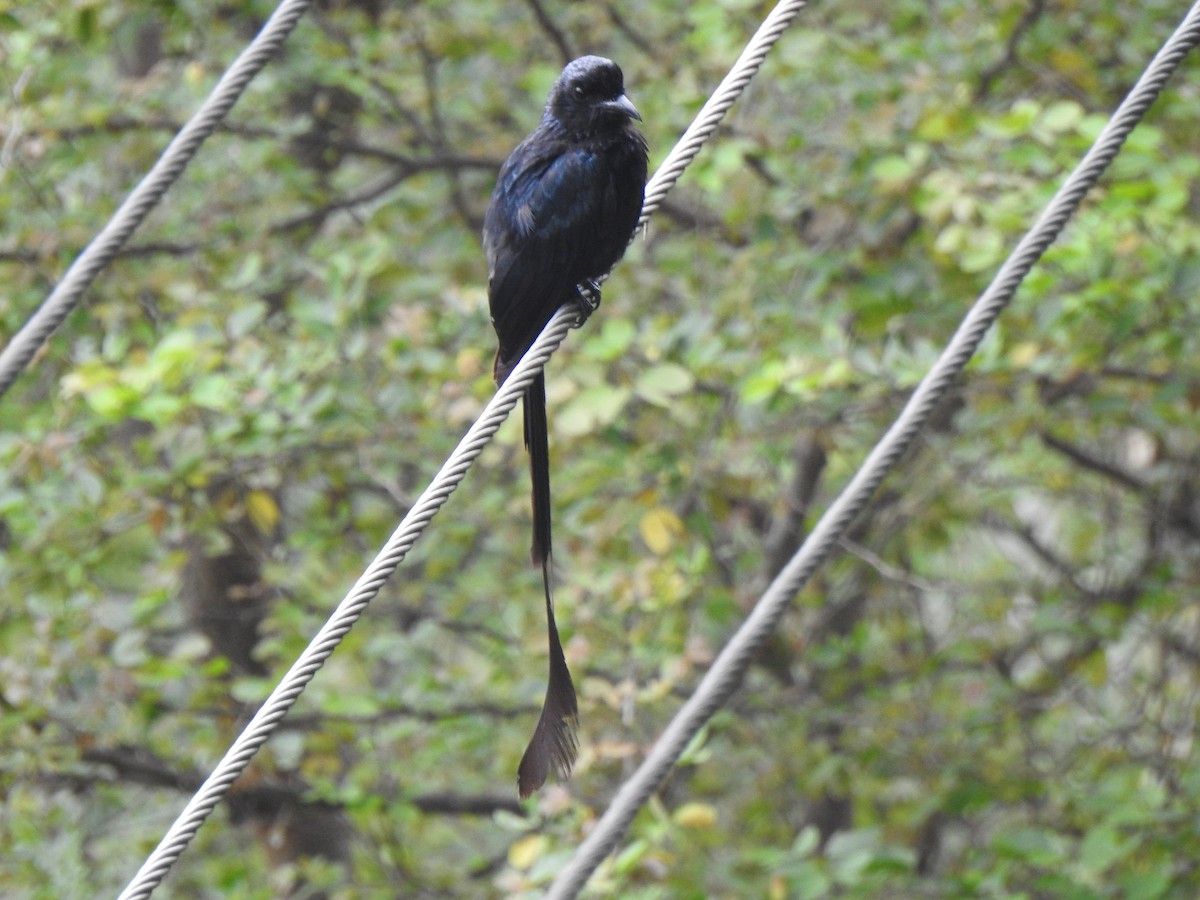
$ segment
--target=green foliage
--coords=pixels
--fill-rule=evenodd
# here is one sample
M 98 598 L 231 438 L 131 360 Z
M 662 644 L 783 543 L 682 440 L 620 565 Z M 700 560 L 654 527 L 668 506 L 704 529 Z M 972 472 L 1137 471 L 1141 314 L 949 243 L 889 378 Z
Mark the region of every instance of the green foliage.
M 811 4 L 605 288 L 603 308 L 550 364 L 559 619 L 582 698 L 582 752 L 576 778 L 517 811 L 513 776 L 545 685 L 540 584 L 527 563 L 529 511 L 519 424 L 508 425 L 171 875 L 178 896 L 537 896 L 694 685 L 778 564 L 861 461 L 960 319 L 1175 24 L 1179 4 L 905 2 Z M 557 43 L 618 59 L 660 161 L 766 13 L 762 4 L 544 4 L 553 32 L 524 3 L 330 1 L 318 5 L 0 408 L 0 879 L 10 896 L 87 897 L 118 890 L 416 497 L 490 395 L 492 346 L 478 228 L 496 167 L 533 121 L 562 59 Z M 1196 62 L 1187 63 L 1006 313 L 939 418 L 787 620 L 730 708 L 719 714 L 592 884 L 596 897 L 1191 897 L 1200 889 L 1194 709 L 1198 685 L 1200 306 Z M 7 66 L 0 193 L 0 334 L 17 330 L 269 14 L 272 3 L 0 3 L 0 51 Z M 293 847 L 297 821 L 319 822 L 320 853 Z

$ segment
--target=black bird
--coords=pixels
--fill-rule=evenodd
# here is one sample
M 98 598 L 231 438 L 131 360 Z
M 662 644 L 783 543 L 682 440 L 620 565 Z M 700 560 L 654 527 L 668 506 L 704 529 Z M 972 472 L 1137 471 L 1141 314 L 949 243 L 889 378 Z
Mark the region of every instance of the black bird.
M 484 221 L 483 239 L 489 265 L 489 306 L 499 343 L 494 365 L 494 380 L 501 385 L 560 306 L 582 300 L 578 284 L 593 289 L 595 301 L 580 306 L 585 315 L 600 298 L 595 283 L 620 259 L 636 227 L 643 202 L 647 171 L 647 143 L 631 121 L 642 118 L 625 94 L 621 69 L 609 59 L 586 55 L 569 63 L 553 85 L 538 127 L 516 147 L 502 167 Z M 554 618 L 551 584 L 551 522 L 548 441 L 544 376 L 540 373 L 524 394 L 524 439 L 530 458 L 533 518 L 532 561 L 542 567 L 549 643 L 549 682 L 540 718 L 518 770 L 519 795 L 523 799 L 542 786 L 551 767 L 562 777 L 568 776 L 576 754 L 577 701 Z

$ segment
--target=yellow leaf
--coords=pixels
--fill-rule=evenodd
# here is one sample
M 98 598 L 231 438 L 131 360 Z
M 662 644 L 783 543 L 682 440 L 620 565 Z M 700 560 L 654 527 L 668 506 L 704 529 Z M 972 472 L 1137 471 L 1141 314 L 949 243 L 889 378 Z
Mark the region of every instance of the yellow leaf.
M 717 813 L 714 807 L 708 804 L 693 802 L 682 805 L 674 812 L 673 819 L 680 827 L 692 829 L 709 829 L 715 827 L 717 820 Z
M 1015 367 L 1021 368 L 1025 368 L 1031 365 L 1038 357 L 1040 353 L 1040 346 L 1034 342 L 1021 342 L 1012 348 L 1009 354 L 1010 359 Z
M 533 834 L 520 839 L 511 845 L 508 854 L 509 865 L 518 870 L 528 870 L 538 858 L 545 852 L 548 842 L 543 835 Z
M 683 523 L 673 511 L 664 507 L 656 507 L 643 516 L 640 523 L 640 533 L 645 543 L 652 553 L 661 556 L 670 551 L 676 538 L 684 533 Z
M 267 535 L 273 533 L 280 517 L 280 511 L 272 495 L 265 491 L 259 490 L 253 490 L 245 497 L 245 506 L 248 516 L 253 524 L 262 534 Z

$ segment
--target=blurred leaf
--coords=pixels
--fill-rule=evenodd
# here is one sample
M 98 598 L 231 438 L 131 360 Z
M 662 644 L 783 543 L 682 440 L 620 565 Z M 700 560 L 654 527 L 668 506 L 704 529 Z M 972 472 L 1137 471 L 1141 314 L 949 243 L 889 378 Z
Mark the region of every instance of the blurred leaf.
M 281 513 L 272 495 L 265 491 L 255 490 L 248 493 L 245 499 L 247 513 L 251 521 L 261 534 L 268 535 L 274 531 L 279 522 Z
M 710 805 L 701 803 L 689 803 L 683 805 L 674 811 L 672 817 L 676 824 L 683 828 L 700 830 L 713 828 L 717 822 L 717 810 Z
M 633 392 L 641 399 L 658 406 L 669 406 L 673 398 L 691 391 L 695 384 L 694 379 L 690 372 L 681 366 L 671 363 L 661 363 L 642 371 L 639 375 Z
M 580 436 L 593 433 L 615 421 L 621 414 L 632 394 L 628 388 L 614 387 L 607 385 L 594 385 L 584 389 L 574 396 L 554 417 L 554 429 L 565 436 Z
M 521 870 L 528 870 L 545 853 L 548 846 L 547 839 L 542 835 L 534 834 L 519 839 L 510 846 L 508 853 L 508 864 L 514 868 Z
M 681 537 L 686 532 L 683 523 L 671 509 L 658 507 L 644 514 L 641 519 L 639 528 L 642 537 L 649 549 L 658 556 L 663 556 L 670 552 L 677 538 Z

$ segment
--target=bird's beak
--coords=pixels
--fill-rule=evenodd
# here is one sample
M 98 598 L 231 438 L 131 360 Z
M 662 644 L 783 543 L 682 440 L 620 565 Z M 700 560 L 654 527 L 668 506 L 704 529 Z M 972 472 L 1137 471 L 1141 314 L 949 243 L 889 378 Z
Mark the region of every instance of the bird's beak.
M 635 106 L 626 95 L 623 94 L 613 100 L 607 101 L 604 105 L 609 108 L 621 112 L 631 118 L 642 122 L 642 118 Z

